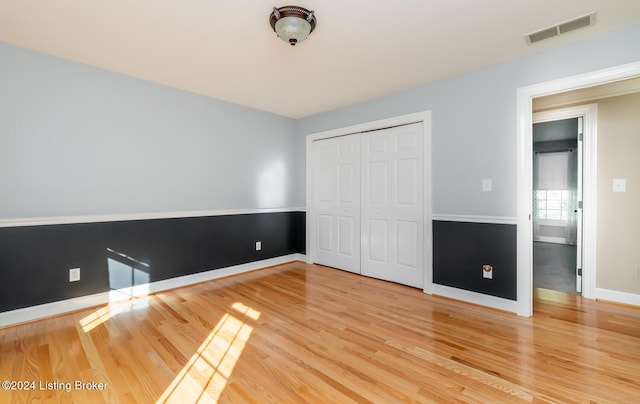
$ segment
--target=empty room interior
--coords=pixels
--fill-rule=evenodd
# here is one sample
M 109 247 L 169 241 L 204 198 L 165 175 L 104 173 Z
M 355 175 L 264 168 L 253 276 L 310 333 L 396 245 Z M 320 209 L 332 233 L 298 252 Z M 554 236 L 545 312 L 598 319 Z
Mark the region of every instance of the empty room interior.
M 365 2 L 304 0 L 288 6 L 264 1 L 114 2 L 5 0 L 0 11 L 0 402 L 233 402 L 374 402 L 506 402 L 638 402 L 640 387 L 640 2 L 634 0 Z

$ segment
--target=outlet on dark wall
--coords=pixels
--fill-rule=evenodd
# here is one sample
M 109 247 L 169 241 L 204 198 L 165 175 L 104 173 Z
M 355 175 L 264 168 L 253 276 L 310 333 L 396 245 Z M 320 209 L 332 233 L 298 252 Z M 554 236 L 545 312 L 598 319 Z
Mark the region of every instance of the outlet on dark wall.
M 517 262 L 516 258 L 517 246 L 516 225 L 503 224 L 433 221 L 433 283 L 440 284 L 512 300 L 516 300 L 517 285 L 516 278 Z M 483 272 L 483 265 L 490 265 L 492 269 L 491 279 L 485 278 Z
M 0 228 L 0 312 L 16 309 L 157 281 L 295 253 L 304 253 L 305 212 L 270 213 L 111 222 Z M 70 268 L 81 268 L 81 281 L 69 283 Z M 259 251 L 255 250 L 255 240 L 263 240 L 263 248 Z

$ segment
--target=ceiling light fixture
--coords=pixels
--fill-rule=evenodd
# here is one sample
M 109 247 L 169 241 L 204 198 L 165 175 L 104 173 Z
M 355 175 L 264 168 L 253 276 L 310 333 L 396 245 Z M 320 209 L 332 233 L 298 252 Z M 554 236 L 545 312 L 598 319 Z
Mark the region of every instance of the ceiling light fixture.
M 285 6 L 278 8 L 274 7 L 270 17 L 270 24 L 272 28 L 281 39 L 293 46 L 305 40 L 311 32 L 315 29 L 316 23 L 316 18 L 313 12 L 301 7 L 293 6 Z

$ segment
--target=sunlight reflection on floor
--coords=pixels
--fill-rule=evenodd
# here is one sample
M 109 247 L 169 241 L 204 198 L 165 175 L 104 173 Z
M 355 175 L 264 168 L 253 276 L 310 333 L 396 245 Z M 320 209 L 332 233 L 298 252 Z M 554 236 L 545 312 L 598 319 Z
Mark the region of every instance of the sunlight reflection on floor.
M 240 357 L 252 332 L 253 328 L 229 313 L 226 313 L 189 361 L 157 401 L 158 402 L 216 402 L 222 393 L 237 361 Z M 232 306 L 235 311 L 256 321 L 260 316 L 259 312 L 237 301 Z
M 87 333 L 110 319 L 120 313 L 143 309 L 147 308 L 149 304 L 148 297 L 143 297 L 141 298 L 131 299 L 124 301 L 111 303 L 97 310 L 80 320 L 80 324 L 84 332 Z

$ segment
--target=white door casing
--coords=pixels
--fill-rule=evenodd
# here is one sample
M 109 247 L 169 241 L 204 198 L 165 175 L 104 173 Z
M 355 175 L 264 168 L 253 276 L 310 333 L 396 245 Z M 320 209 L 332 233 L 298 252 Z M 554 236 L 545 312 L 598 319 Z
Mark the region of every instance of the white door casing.
M 532 248 L 532 225 L 531 221 L 532 205 L 532 104 L 533 98 L 640 76 L 640 62 L 631 63 L 523 87 L 517 89 L 516 113 L 517 123 L 517 206 L 518 214 L 517 237 L 517 315 L 530 317 L 533 313 L 533 271 Z M 596 143 L 597 133 L 593 132 L 591 144 L 583 143 L 583 172 L 585 176 L 589 175 L 593 180 L 583 179 L 583 198 L 585 210 L 583 214 L 583 297 L 595 299 L 596 271 L 595 267 L 596 257 Z M 596 125 L 587 118 L 583 121 L 585 128 Z

